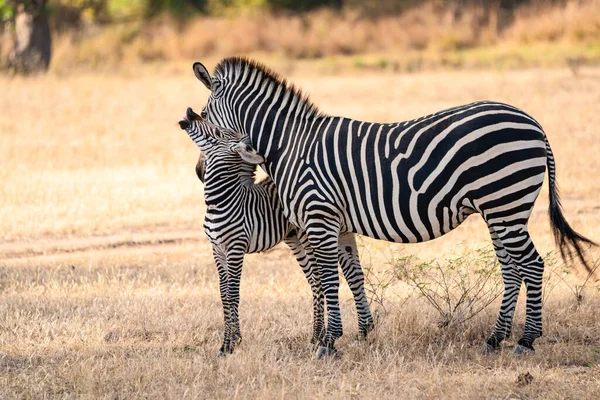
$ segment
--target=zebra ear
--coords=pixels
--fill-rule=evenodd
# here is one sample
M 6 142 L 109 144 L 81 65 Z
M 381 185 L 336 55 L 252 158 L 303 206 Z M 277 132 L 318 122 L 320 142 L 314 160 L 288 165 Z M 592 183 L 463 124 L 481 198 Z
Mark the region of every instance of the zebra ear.
M 197 79 L 201 81 L 207 89 L 212 90 L 212 79 L 209 72 L 203 64 L 199 62 L 195 62 L 193 65 L 193 70 L 195 75 Z
M 205 159 L 204 154 L 200 153 L 198 161 L 195 168 L 197 177 L 198 177 L 201 182 L 204 183 L 205 167 Z
M 264 163 L 264 159 L 255 149 L 248 145 L 243 143 L 237 143 L 231 147 L 231 150 L 239 154 L 244 161 L 251 164 L 260 164 Z

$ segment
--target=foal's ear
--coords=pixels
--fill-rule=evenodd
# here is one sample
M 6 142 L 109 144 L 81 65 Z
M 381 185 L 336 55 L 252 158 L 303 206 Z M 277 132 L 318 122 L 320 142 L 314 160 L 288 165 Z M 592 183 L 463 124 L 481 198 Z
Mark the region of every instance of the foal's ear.
M 200 153 L 198 161 L 195 168 L 196 174 L 199 180 L 203 183 L 204 183 L 205 169 L 205 159 L 204 154 Z
M 195 75 L 197 79 L 201 81 L 207 89 L 212 90 L 212 79 L 209 72 L 203 64 L 199 62 L 194 62 L 193 66 L 193 70 Z
M 251 164 L 260 164 L 264 163 L 264 159 L 255 149 L 248 145 L 243 143 L 237 143 L 231 147 L 231 150 L 239 154 L 244 161 Z

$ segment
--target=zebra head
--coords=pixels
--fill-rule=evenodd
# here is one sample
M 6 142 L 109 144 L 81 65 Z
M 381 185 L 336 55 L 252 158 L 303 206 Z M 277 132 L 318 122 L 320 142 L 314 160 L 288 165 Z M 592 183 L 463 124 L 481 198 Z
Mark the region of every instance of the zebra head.
M 221 127 L 230 128 L 249 137 L 249 143 L 270 163 L 270 154 L 276 155 L 281 147 L 282 136 L 298 133 L 306 126 L 314 123 L 316 118 L 327 117 L 297 87 L 266 66 L 254 60 L 238 57 L 227 57 L 216 65 L 212 76 L 201 62 L 194 62 L 193 71 L 196 78 L 209 90 L 210 94 L 201 114 L 206 120 Z
M 222 69 L 216 68 L 213 77 L 209 72 L 205 66 L 199 62 L 194 62 L 193 67 L 193 71 L 195 76 L 210 92 L 206 105 L 203 107 L 201 115 L 210 122 L 219 126 L 230 128 L 238 132 L 246 134 L 244 123 L 236 111 L 239 105 L 239 101 L 242 97 L 240 91 L 244 89 L 244 85 L 239 85 L 240 78 L 226 72 Z M 255 78 L 253 74 L 252 78 Z
M 215 156 L 222 160 L 235 161 L 240 158 L 248 164 L 255 165 L 264 163 L 264 158 L 257 153 L 248 143 L 248 138 L 239 134 L 233 130 L 215 125 L 209 122 L 200 115 L 194 112 L 192 108 L 188 108 L 184 117 L 179 123 L 181 129 L 186 131 L 190 137 L 199 148 L 203 155 L 210 159 Z

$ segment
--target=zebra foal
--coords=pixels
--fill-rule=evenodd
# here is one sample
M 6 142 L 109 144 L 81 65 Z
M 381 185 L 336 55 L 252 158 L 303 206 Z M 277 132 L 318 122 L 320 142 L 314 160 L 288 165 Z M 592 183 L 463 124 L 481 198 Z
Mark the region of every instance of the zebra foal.
M 264 159 L 265 170 L 275 183 L 286 216 L 291 223 L 305 231 L 319 267 L 328 313 L 327 329 L 319 350 L 319 356 L 335 353 L 334 342 L 343 334 L 338 296 L 339 281 L 336 254 L 338 235 L 351 232 L 394 242 L 413 243 L 435 239 L 456 228 L 471 214 L 480 214 L 487 224 L 501 269 L 504 285 L 503 299 L 495 326 L 484 347 L 489 351 L 496 350 L 511 331 L 513 315 L 520 287 L 524 283 L 527 291 L 525 327 L 515 352 L 533 351 L 534 340 L 542 334 L 542 277 L 544 264 L 529 235 L 528 220 L 548 170 L 551 229 L 562 254 L 576 253 L 589 271 L 589 267 L 582 255 L 584 245 L 594 243 L 571 229 L 563 215 L 556 185 L 555 160 L 546 136 L 540 124 L 527 114 L 513 106 L 496 102 L 478 102 L 441 111 L 409 121 L 394 123 L 373 123 L 324 114 L 299 91 L 264 65 L 248 59 L 234 57 L 222 60 L 216 67 L 213 76 L 199 61 L 193 64 L 194 74 L 211 92 L 203 111 L 208 121 L 248 136 L 249 142 Z
M 238 309 L 240 296 L 239 291 L 244 254 L 265 251 L 283 241 L 289 246 L 301 267 L 311 287 L 313 298 L 313 334 L 311 342 L 317 345 L 324 333 L 324 299 L 319 272 L 306 235 L 288 222 L 284 215 L 273 181 L 269 177 L 255 184 L 254 176 L 257 165 L 265 161 L 236 132 L 216 126 L 205 121 L 189 107 L 184 118 L 179 123 L 181 129 L 185 130 L 202 152 L 196 167 L 197 176 L 204 184 L 204 192 L 207 209 L 205 217 L 204 228 L 213 248 L 213 256 L 218 269 L 221 298 L 223 305 L 225 326 L 223 343 L 218 354 L 223 355 L 232 352 L 241 339 Z M 373 327 L 373 320 L 364 289 L 364 275 L 359 261 L 354 233 L 340 234 L 337 255 L 344 275 L 353 293 L 358 315 L 359 337 L 364 338 Z

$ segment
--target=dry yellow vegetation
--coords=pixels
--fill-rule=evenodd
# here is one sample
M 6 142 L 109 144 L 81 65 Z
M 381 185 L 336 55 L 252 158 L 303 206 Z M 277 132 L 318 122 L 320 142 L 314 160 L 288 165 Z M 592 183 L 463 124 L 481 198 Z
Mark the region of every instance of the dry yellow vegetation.
M 590 285 L 579 308 L 568 286 L 554 275 L 544 309 L 544 336 L 536 342 L 537 354 L 517 357 L 511 353 L 512 338 L 498 355 L 480 355 L 481 344 L 494 323 L 498 301 L 461 327 L 448 330 L 437 328 L 435 311 L 420 297 L 407 298 L 408 288 L 400 281 L 387 288 L 386 312 L 374 304 L 379 326 L 367 343 L 355 343 L 356 323 L 352 301 L 343 301 L 345 336 L 337 343 L 342 354 L 333 360 L 314 360 L 308 345 L 311 321 L 311 291 L 289 251 L 283 245 L 265 254 L 247 256 L 242 282 L 241 321 L 244 341 L 231 357 L 215 359 L 223 331 L 216 270 L 201 227 L 204 210 L 202 187 L 193 173 L 198 151 L 176 124 L 187 106 L 202 107 L 208 93 L 194 78 L 189 67 L 184 72 L 147 70 L 115 76 L 82 74 L 66 77 L 0 78 L 0 398 L 504 398 L 597 398 L 600 391 L 600 293 Z M 389 73 L 322 76 L 296 68 L 291 79 L 305 89 L 324 111 L 362 119 L 384 121 L 404 120 L 454 105 L 482 99 L 502 100 L 526 110 L 544 125 L 557 160 L 557 175 L 563 197 L 566 217 L 575 229 L 593 239 L 600 240 L 600 112 L 600 68 L 583 68 L 576 77 L 567 69 L 536 69 L 525 71 L 423 73 L 403 76 Z M 377 274 L 386 270 L 394 257 L 414 254 L 423 259 L 450 257 L 460 242 L 470 249 L 489 244 L 487 229 L 478 216 L 473 216 L 455 231 L 435 241 L 409 246 L 361 239 L 362 262 Z M 547 216 L 547 190 L 545 185 L 530 222 L 532 236 L 542 255 L 554 249 Z M 515 336 L 519 337 L 524 321 L 523 292 L 515 319 Z M 352 299 L 346 286 L 342 287 L 342 300 Z M 566 278 L 573 284 L 581 280 L 581 275 Z

